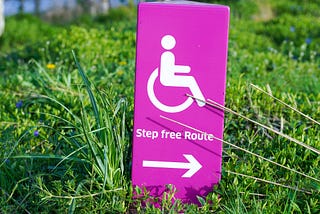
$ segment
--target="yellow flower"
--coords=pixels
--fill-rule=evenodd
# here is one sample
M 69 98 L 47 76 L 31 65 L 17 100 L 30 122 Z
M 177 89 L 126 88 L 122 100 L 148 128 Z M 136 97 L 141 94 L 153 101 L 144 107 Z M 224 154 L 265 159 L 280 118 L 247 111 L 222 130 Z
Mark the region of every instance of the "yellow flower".
M 121 69 L 122 70 L 118 70 L 117 73 L 118 76 L 122 76 L 124 73 L 125 72 Z
M 54 69 L 56 67 L 55 64 L 50 63 L 45 66 L 49 69 Z
M 119 64 L 121 66 L 123 66 L 127 64 L 127 62 L 125 61 L 120 61 Z

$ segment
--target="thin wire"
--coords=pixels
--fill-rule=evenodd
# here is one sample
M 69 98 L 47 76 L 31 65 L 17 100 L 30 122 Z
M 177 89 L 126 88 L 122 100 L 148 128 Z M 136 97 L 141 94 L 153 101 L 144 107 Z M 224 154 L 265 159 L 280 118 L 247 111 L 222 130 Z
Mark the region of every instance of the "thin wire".
M 283 165 L 268 159 L 264 157 L 254 153 L 248 150 L 242 148 L 217 137 L 212 134 L 210 134 L 214 139 L 238 149 L 250 154 L 266 161 L 283 168 L 290 171 L 311 179 L 320 183 L 320 180 L 318 179 L 303 173 L 298 171 L 294 169 L 292 169 Z M 198 132 L 202 134 L 209 134 L 193 127 L 178 121 L 164 116 L 160 115 L 160 117 L 167 120 L 182 126 L 192 130 Z
M 234 172 L 227 170 L 225 170 L 225 172 L 232 174 L 241 176 L 253 179 L 259 181 L 271 184 L 278 186 L 283 187 L 290 189 L 291 189 L 305 193 L 310 194 L 312 194 L 312 192 L 301 189 L 298 189 L 298 188 L 286 185 L 285 185 L 271 181 L 259 178 L 253 176 L 247 175 L 240 173 Z
M 267 92 L 255 85 L 251 83 L 250 85 L 255 89 L 260 91 L 269 96 L 273 99 L 277 101 L 294 111 L 298 113 L 306 118 L 310 120 L 318 125 L 320 125 L 320 122 L 315 120 L 316 119 L 314 119 L 307 115 L 295 108 L 286 103 L 279 99 L 275 97 L 271 94 Z
M 225 111 L 233 114 L 244 119 L 249 121 L 266 129 L 283 137 L 290 141 L 300 145 L 320 155 L 320 151 L 315 148 L 312 147 L 291 137 L 278 131 L 271 128 L 258 122 L 251 119 L 232 110 L 210 99 L 208 99 L 209 102 L 199 99 L 191 95 L 187 94 L 187 96 L 194 98 L 194 99 L 202 101 L 211 106 Z

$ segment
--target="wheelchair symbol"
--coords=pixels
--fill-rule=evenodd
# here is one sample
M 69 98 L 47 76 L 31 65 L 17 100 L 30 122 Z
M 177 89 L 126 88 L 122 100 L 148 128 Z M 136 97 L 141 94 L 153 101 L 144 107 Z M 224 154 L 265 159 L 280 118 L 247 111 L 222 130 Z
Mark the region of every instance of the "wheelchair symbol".
M 155 107 L 162 111 L 170 113 L 175 113 L 183 111 L 189 107 L 190 107 L 193 102 L 193 98 L 189 97 L 181 104 L 176 106 L 171 106 L 165 105 L 158 100 L 154 92 L 154 86 L 155 82 L 158 77 L 160 78 L 160 82 L 163 86 L 170 87 L 179 87 L 190 88 L 191 92 L 194 97 L 198 98 L 196 101 L 199 107 L 203 107 L 206 103 L 200 100 L 205 100 L 205 99 L 194 77 L 192 76 L 180 75 L 176 75 L 179 73 L 183 73 L 185 74 L 191 72 L 191 67 L 184 65 L 175 65 L 175 56 L 170 50 L 174 48 L 176 44 L 175 38 L 171 35 L 165 35 L 161 40 L 161 45 L 166 51 L 161 54 L 160 67 L 155 69 L 151 74 L 148 80 L 147 86 L 147 90 L 149 98 Z

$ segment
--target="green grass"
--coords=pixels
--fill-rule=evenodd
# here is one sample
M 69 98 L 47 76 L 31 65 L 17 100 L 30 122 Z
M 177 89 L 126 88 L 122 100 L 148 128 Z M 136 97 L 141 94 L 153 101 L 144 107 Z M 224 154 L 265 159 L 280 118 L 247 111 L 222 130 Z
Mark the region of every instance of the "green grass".
M 133 95 L 135 56 L 135 18 L 136 8 L 130 7 L 112 11 L 107 15 L 94 18 L 86 16 L 65 25 L 45 23 L 32 16 L 16 16 L 7 18 L 6 33 L 0 41 L 0 213 L 177 213 L 183 211 L 187 213 L 320 213 L 320 180 L 319 154 L 232 113 L 225 113 L 225 124 L 222 180 L 206 198 L 199 197 L 200 206 L 183 204 L 178 200 L 172 204 L 171 200 L 176 190 L 170 185 L 159 209 L 147 202 L 154 200 L 151 196 L 138 189 L 133 190 L 131 183 L 131 156 L 133 117 Z M 226 106 L 236 112 L 318 150 L 320 149 L 320 126 L 250 85 L 254 84 L 293 107 L 319 121 L 320 115 L 320 69 L 319 40 L 320 36 L 318 17 L 320 8 L 316 3 L 302 4 L 298 1 L 247 1 L 243 0 L 235 1 L 221 0 L 216 2 L 230 5 L 232 13 L 230 29 Z M 266 20 L 255 19 L 261 4 L 272 8 L 273 16 Z M 142 193 L 140 198 L 133 198 L 133 191 Z M 253 5 L 248 9 L 247 4 Z

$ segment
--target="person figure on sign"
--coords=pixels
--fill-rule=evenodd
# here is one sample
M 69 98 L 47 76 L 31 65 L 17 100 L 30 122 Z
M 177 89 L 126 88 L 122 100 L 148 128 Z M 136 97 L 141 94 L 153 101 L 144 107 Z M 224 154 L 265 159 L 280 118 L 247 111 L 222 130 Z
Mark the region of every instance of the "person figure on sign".
M 178 87 L 186 87 L 190 88 L 191 92 L 195 98 L 198 98 L 199 100 L 196 100 L 198 106 L 202 107 L 206 104 L 200 100 L 205 100 L 205 99 L 194 77 L 193 76 L 177 75 L 181 73 L 185 74 L 191 72 L 191 67 L 184 65 L 175 65 L 175 55 L 170 51 L 176 46 L 176 41 L 174 37 L 170 35 L 164 35 L 161 40 L 161 45 L 166 51 L 161 54 L 160 65 L 160 83 L 165 86 Z

